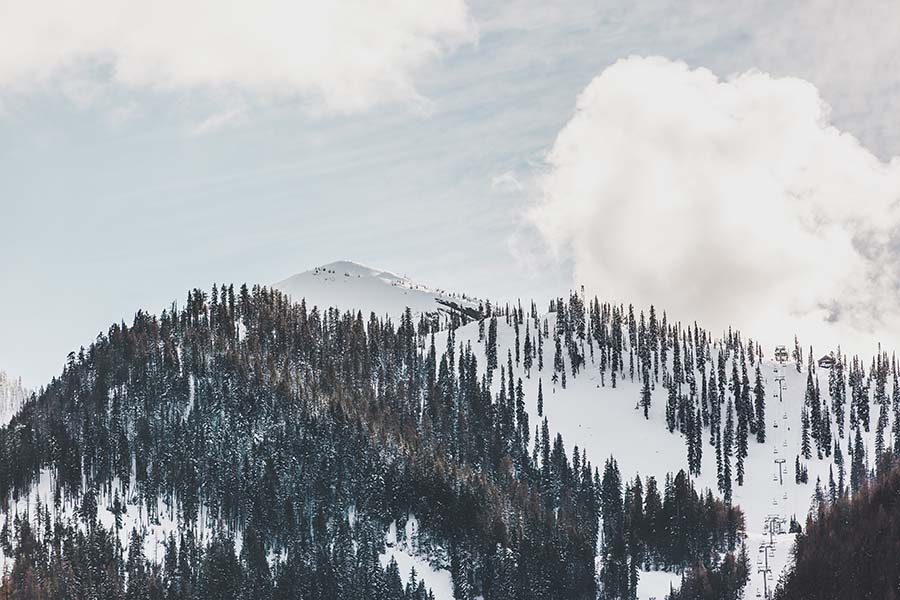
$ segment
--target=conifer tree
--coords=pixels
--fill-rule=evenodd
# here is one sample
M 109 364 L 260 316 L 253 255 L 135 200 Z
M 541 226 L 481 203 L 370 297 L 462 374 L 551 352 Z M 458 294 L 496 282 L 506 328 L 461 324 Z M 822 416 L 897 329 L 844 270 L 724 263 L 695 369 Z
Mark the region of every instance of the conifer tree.
M 811 456 L 811 449 L 809 431 L 809 417 L 806 406 L 803 406 L 801 410 L 801 453 L 806 460 L 809 460 Z
M 715 371 L 711 369 L 708 390 L 708 400 L 710 408 L 710 444 L 713 445 L 719 443 L 718 438 L 720 438 L 721 426 L 721 401 L 718 392 L 718 388 Z
M 703 442 L 702 416 L 699 408 L 698 408 L 695 415 L 693 428 L 694 460 L 695 460 L 693 474 L 698 476 L 701 474 L 702 466 Z
M 832 465 L 830 463 L 829 468 L 828 495 L 830 505 L 834 505 L 837 500 L 838 496 L 838 491 L 836 482 L 835 482 Z
M 670 380 L 666 383 L 668 391 L 666 409 L 666 420 L 667 426 L 670 432 L 674 432 L 677 422 L 677 409 L 678 401 L 677 390 L 673 382 Z
M 539 381 L 537 399 L 537 406 L 538 416 L 543 417 L 544 405 L 542 387 L 542 381 L 540 378 Z
M 743 350 L 741 346 L 741 402 L 745 414 L 745 418 L 749 432 L 755 434 L 756 432 L 757 420 L 755 414 L 754 405 L 750 398 L 751 391 L 747 368 L 747 364 L 744 357 Z
M 600 491 L 600 505 L 602 517 L 601 571 L 600 575 L 601 591 L 601 598 L 612 600 L 629 597 L 627 564 L 621 479 L 615 459 L 609 458 L 605 466 Z
M 530 378 L 532 366 L 533 366 L 533 351 L 534 351 L 531 339 L 530 330 L 530 325 L 527 325 L 524 344 L 524 350 L 523 365 L 526 373 L 526 377 Z
M 846 392 L 845 382 L 843 372 L 844 366 L 839 347 L 837 354 L 835 363 L 833 367 L 829 372 L 829 394 L 832 400 L 832 404 L 839 437 L 844 438 L 845 416 Z
M 885 449 L 885 439 L 884 432 L 886 428 L 888 420 L 888 404 L 886 398 L 879 404 L 879 417 L 876 425 L 875 448 L 875 466 L 880 470 L 884 459 Z
M 765 407 L 765 391 L 760 370 L 760 365 L 757 363 L 755 370 L 754 394 L 755 414 L 756 424 L 755 428 L 757 443 L 764 443 L 766 438 Z
M 560 374 L 565 381 L 565 365 L 563 357 L 561 341 L 558 330 L 555 330 L 554 335 L 555 352 L 554 357 L 554 383 L 559 380 Z M 564 382 L 561 387 L 565 388 L 565 384 Z
M 722 440 L 721 431 L 718 425 L 716 427 L 716 435 L 713 436 L 715 440 L 716 463 L 717 473 L 717 484 L 720 492 L 725 492 L 724 469 L 722 447 Z
M 723 481 L 725 489 L 724 488 L 723 493 L 726 503 L 730 504 L 732 496 L 732 485 L 731 458 L 733 449 L 734 431 L 734 407 L 730 398 L 727 403 L 725 427 L 722 444 Z
M 536 332 L 537 343 L 538 353 L 538 371 L 542 372 L 544 367 L 543 348 L 543 340 L 545 336 L 540 334 L 540 332 Z M 545 323 L 546 326 L 546 320 Z
M 892 365 L 893 377 L 892 396 L 893 418 L 892 430 L 893 444 L 893 454 L 894 458 L 900 457 L 900 382 L 898 382 L 898 370 L 895 360 Z
M 494 315 L 489 321 L 486 352 L 487 358 L 487 368 L 489 376 L 498 367 L 497 348 L 497 319 Z
M 519 321 L 517 317 L 513 322 L 514 326 L 515 336 L 515 341 L 514 345 L 515 349 L 515 359 L 516 365 L 520 365 L 521 351 L 520 332 Z
M 649 419 L 649 410 L 651 406 L 652 398 L 650 384 L 650 376 L 648 368 L 645 366 L 642 370 L 642 382 L 641 395 L 641 405 L 645 419 Z
M 839 443 L 835 440 L 834 445 L 834 463 L 838 469 L 838 492 L 839 496 L 843 496 L 845 491 L 845 468 L 843 454 Z
M 863 445 L 860 429 L 856 428 L 853 451 L 851 459 L 851 492 L 856 492 L 865 481 L 867 476 L 867 470 L 865 458 L 865 449 Z

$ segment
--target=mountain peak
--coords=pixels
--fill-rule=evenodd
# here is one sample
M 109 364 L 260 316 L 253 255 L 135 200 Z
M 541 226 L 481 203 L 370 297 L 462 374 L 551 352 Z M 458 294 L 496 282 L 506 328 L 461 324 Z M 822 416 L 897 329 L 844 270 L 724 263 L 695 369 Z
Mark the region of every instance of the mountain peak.
M 295 275 L 276 283 L 271 286 L 291 296 L 298 303 L 302 297 L 308 305 L 321 307 L 336 306 L 343 310 L 359 310 L 366 314 L 373 312 L 380 316 L 386 315 L 394 317 L 400 316 L 408 306 L 414 314 L 442 311 L 445 302 L 453 302 L 468 307 L 477 307 L 477 303 L 464 296 L 416 283 L 407 278 L 390 271 L 378 269 L 351 260 L 338 260 Z
M 408 281 L 407 278 L 398 275 L 392 272 L 371 267 L 367 265 L 351 260 L 339 260 L 315 268 L 307 273 L 328 272 L 349 277 L 368 277 L 377 278 L 390 281 Z

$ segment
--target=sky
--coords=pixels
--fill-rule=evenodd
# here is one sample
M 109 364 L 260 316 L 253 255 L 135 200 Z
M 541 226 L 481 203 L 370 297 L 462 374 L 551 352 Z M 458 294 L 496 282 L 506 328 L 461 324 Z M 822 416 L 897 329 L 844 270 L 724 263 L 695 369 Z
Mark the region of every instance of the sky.
M 103 0 L 0 2 L 0 368 L 37 388 L 60 371 L 66 355 L 140 308 L 155 312 L 216 281 L 270 283 L 330 261 L 350 259 L 397 272 L 434 286 L 491 298 L 550 298 L 581 284 L 610 300 L 667 308 L 673 315 L 719 328 L 732 324 L 768 343 L 790 343 L 795 332 L 817 348 L 898 345 L 900 254 L 900 119 L 900 3 L 874 0 L 858 3 L 817 0 L 794 2 L 564 2 L 431 0 L 427 2 L 143 2 Z

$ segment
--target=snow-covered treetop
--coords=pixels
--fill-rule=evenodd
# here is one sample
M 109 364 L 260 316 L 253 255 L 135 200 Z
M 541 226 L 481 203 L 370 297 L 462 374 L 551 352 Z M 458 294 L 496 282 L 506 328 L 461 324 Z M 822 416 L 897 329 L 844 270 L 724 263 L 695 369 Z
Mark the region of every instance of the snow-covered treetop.
M 0 426 L 5 425 L 9 420 L 17 411 L 24 401 L 27 395 L 27 391 L 22 386 L 21 379 L 11 377 L 0 369 Z

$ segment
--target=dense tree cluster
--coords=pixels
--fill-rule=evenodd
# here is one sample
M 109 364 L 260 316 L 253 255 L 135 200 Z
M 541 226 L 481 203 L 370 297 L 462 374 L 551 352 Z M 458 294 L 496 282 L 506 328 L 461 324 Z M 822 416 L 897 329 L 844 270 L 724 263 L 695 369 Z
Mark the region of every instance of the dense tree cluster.
M 893 467 L 884 469 L 875 481 L 868 482 L 865 478 L 856 494 L 832 498 L 822 490 L 817 491 L 817 508 L 808 518 L 804 531 L 798 535 L 794 552 L 795 559 L 793 568 L 779 584 L 774 597 L 780 600 L 842 600 L 848 598 L 894 599 L 900 596 L 900 465 L 894 463 Z
M 694 361 L 697 351 L 707 356 L 708 337 L 695 327 L 690 336 L 655 320 L 637 325 L 632 312 L 594 303 L 588 312 L 577 296 L 557 304 L 553 331 L 535 309 L 482 307 L 480 327 L 488 368 L 479 370 L 476 350 L 456 340 L 456 329 L 467 317 L 453 313 L 445 324 L 446 348 L 435 347 L 439 320 L 406 312 L 396 326 L 389 320 L 293 304 L 276 290 L 215 285 L 210 293 L 192 290 L 183 309 L 173 306 L 157 317 L 140 311 L 131 325 L 115 324 L 86 349 L 71 354 L 63 374 L 29 402 L 0 433 L 0 497 L 10 499 L 27 493 L 43 473 L 51 477 L 55 507 L 77 505 L 82 522 L 32 528 L 25 519 L 12 524 L 7 555 L 15 558 L 14 574 L 5 583 L 16 591 L 32 572 L 40 586 L 69 576 L 62 573 L 87 552 L 102 552 L 81 566 L 104 570 L 102 598 L 163 590 L 168 598 L 251 597 L 266 599 L 300 591 L 304 599 L 369 597 L 420 600 L 427 591 L 414 578 L 379 564 L 387 525 L 415 513 L 421 524 L 422 543 L 445 552 L 434 559 L 451 570 L 457 599 L 596 598 L 617 567 L 608 560 L 598 578 L 594 561 L 603 517 L 606 544 L 625 534 L 628 565 L 675 568 L 703 561 L 733 545 L 739 512 L 694 490 L 684 472 L 670 478 L 661 495 L 647 492 L 641 504 L 638 483 L 625 486 L 620 504 L 600 506 L 613 495 L 583 451 L 566 449 L 561 435 L 551 436 L 546 418 L 532 430 L 514 363 L 542 371 L 545 339 L 554 350 L 554 379 L 565 385 L 566 367 L 576 376 L 595 342 L 612 385 L 634 367 L 650 372 L 691 388 L 678 415 L 678 428 L 699 427 L 708 410 L 695 405 Z M 163 566 L 147 563 L 135 538 L 125 549 L 95 519 L 107 499 L 118 519 L 122 514 L 114 497 L 155 516 L 161 498 L 184 534 L 169 544 Z M 526 334 L 504 358 L 497 354 L 498 318 Z M 666 366 L 667 340 L 673 341 L 681 366 L 672 375 Z M 212 572 L 224 582 L 221 594 L 199 584 Z M 200 542 L 202 530 L 215 532 L 212 541 Z M 351 510 L 358 516 L 351 530 L 347 519 Z M 234 535 L 243 540 L 240 552 L 235 551 Z
M 639 477 L 623 485 L 618 467 L 614 459 L 608 459 L 599 487 L 601 510 L 603 516 L 601 536 L 601 597 L 611 599 L 636 599 L 639 570 L 668 570 L 681 571 L 696 564 L 715 566 L 720 554 L 733 551 L 739 538 L 738 532 L 743 528 L 743 518 L 739 510 L 713 498 L 710 490 L 698 495 L 685 471 L 681 471 L 673 477 L 667 476 L 662 493 L 654 477 L 648 477 L 644 484 Z
M 750 565 L 746 547 L 742 545 L 740 551 L 736 556 L 734 552 L 727 552 L 722 559 L 714 561 L 710 566 L 702 565 L 696 565 L 685 574 L 678 590 L 673 590 L 666 596 L 667 600 L 739 600 L 744 597 L 744 588 L 750 576 Z
M 729 330 L 720 342 L 695 323 L 691 326 L 668 322 L 664 312 L 661 319 L 651 305 L 648 318 L 642 310 L 636 318 L 634 308 L 599 303 L 595 297 L 587 311 L 589 317 L 587 342 L 591 360 L 598 353 L 602 386 L 608 381 L 613 388 L 626 376 L 640 383 L 639 407 L 648 418 L 656 385 L 661 384 L 666 391 L 666 425 L 670 432 L 679 432 L 685 440 L 688 468 L 693 476 L 701 473 L 705 439 L 716 458 L 718 489 L 730 503 L 734 481 L 740 486 L 744 483 L 744 462 L 749 454 L 751 435 L 759 444 L 766 441 L 766 392 L 759 366 L 762 356 L 761 346 L 752 340 L 744 341 L 739 333 Z M 571 314 L 582 316 L 581 299 L 573 294 L 566 304 L 560 298 L 556 303 L 557 323 L 562 322 L 565 330 Z M 571 354 L 581 350 L 582 356 L 572 356 L 572 365 L 584 363 L 584 342 L 569 345 Z M 581 322 L 575 318 L 577 332 Z
M 190 528 L 178 535 L 170 534 L 160 561 L 149 561 L 143 554 L 144 541 L 138 529 L 133 529 L 125 550 L 115 528 L 105 529 L 97 520 L 96 498 L 87 493 L 77 517 L 65 520 L 52 516 L 49 508 L 38 504 L 30 518 L 16 515 L 11 524 L 7 519 L 0 534 L 0 549 L 15 560 L 0 589 L 0 598 L 49 598 L 144 599 L 167 600 L 199 598 L 221 600 L 267 597 L 275 599 L 304 598 L 371 598 L 377 600 L 433 600 L 433 595 L 413 570 L 404 577 L 393 558 L 383 567 L 379 558 L 376 530 L 363 524 L 355 523 L 355 535 L 352 540 L 346 523 L 338 528 L 332 544 L 304 551 L 298 547 L 298 556 L 270 568 L 265 547 L 256 531 L 251 529 L 244 531 L 242 548 L 237 552 L 233 536 L 224 532 L 217 533 L 207 544 L 200 544 Z
M 900 391 L 897 360 L 880 351 L 873 359 L 867 374 L 863 361 L 856 356 L 849 360 L 838 351 L 828 374 L 829 404 L 820 393 L 815 364 L 810 358 L 807 364 L 807 387 L 802 411 L 801 455 L 795 458 L 795 478 L 799 484 L 808 481 L 807 466 L 800 460 L 833 456 L 826 484 L 818 477 L 805 530 L 793 522 L 791 530 L 799 533 L 794 550 L 795 566 L 781 582 L 776 597 L 785 599 L 894 598 L 900 595 L 900 564 L 896 559 L 900 534 L 900 465 Z M 872 426 L 872 409 L 878 413 L 874 421 L 874 447 L 867 448 L 865 441 Z
M 582 295 L 573 292 L 568 298 L 558 298 L 550 303 L 550 316 L 541 319 L 533 302 L 527 316 L 521 305 L 495 311 L 489 322 L 489 332 L 494 331 L 497 315 L 505 316 L 507 323 L 515 327 L 515 357 L 519 364 L 521 331 L 524 327 L 525 348 L 523 360 L 528 376 L 535 361 L 541 373 L 544 363 L 544 337 L 552 354 L 550 383 L 563 388 L 590 364 L 594 370 L 599 369 L 601 386 L 617 387 L 624 378 L 639 383 L 638 407 L 648 419 L 657 385 L 665 390 L 665 420 L 668 431 L 684 438 L 689 474 L 701 475 L 705 445 L 716 456 L 717 489 L 730 503 L 734 484 L 744 485 L 745 465 L 753 440 L 760 444 L 766 441 L 766 390 L 760 367 L 763 355 L 761 346 L 752 340 L 744 340 L 739 332 L 729 329 L 720 340 L 696 324 L 686 326 L 669 322 L 664 312 L 660 318 L 654 307 L 636 313 L 634 307 L 600 302 L 596 297 L 586 302 Z M 496 333 L 489 333 L 485 342 L 489 369 L 498 365 Z
M 828 400 L 821 391 L 813 351 L 810 347 L 808 356 L 806 389 L 801 410 L 801 426 L 800 455 L 795 458 L 795 482 L 806 483 L 808 479 L 807 467 L 801 460 L 833 458 L 829 485 L 835 489 L 834 495 L 840 496 L 856 491 L 876 473 L 889 468 L 893 460 L 900 458 L 900 389 L 897 360 L 880 351 L 874 358 L 867 374 L 862 361 L 856 356 L 849 360 L 838 351 L 832 358 L 833 364 L 828 371 Z M 874 447 L 868 450 L 865 441 L 871 428 L 870 410 L 874 408 L 878 415 L 875 424 Z

